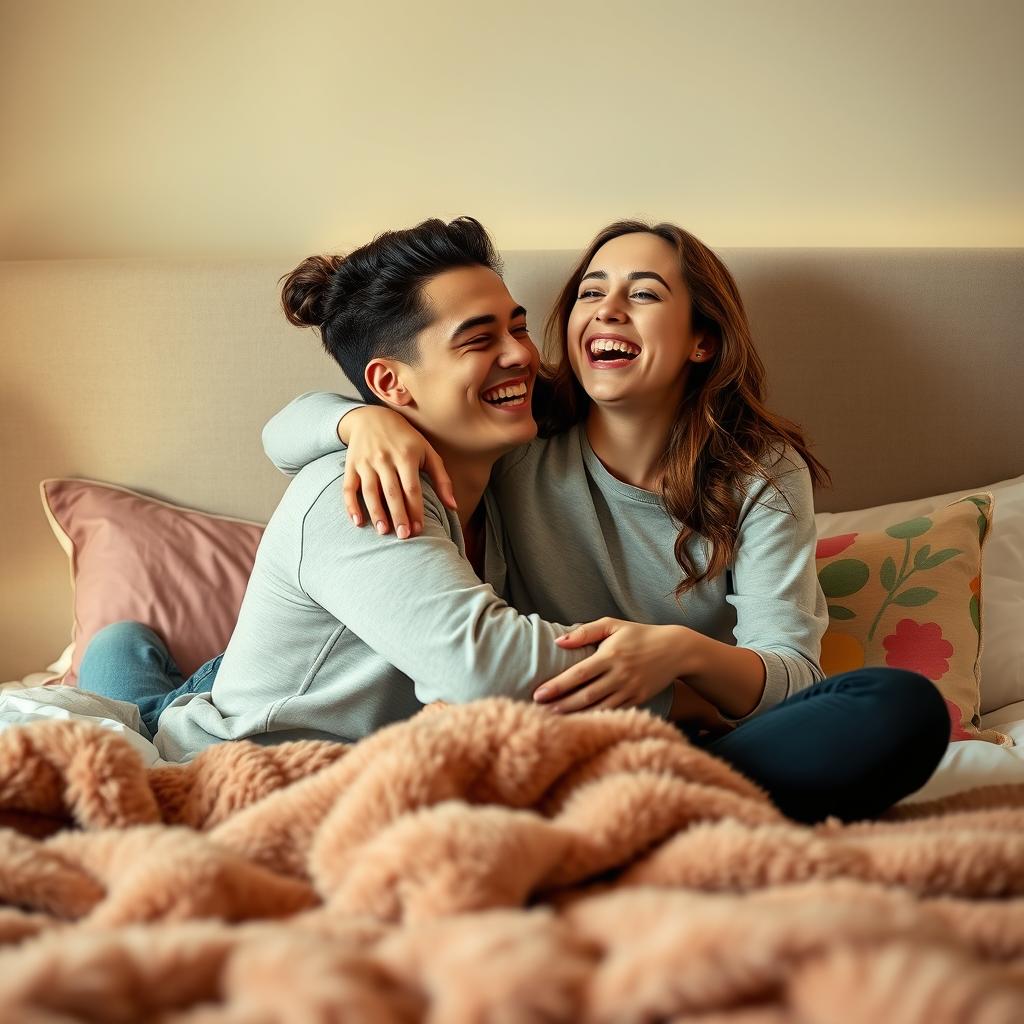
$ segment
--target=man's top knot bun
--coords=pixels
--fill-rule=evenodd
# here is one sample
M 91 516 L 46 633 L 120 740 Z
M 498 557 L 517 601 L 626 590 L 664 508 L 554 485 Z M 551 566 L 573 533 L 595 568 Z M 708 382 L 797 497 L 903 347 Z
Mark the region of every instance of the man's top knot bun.
M 282 289 L 282 304 L 287 320 L 297 326 L 311 326 L 320 327 L 328 317 L 326 306 L 328 287 L 333 277 L 344 262 L 344 257 L 336 255 L 316 255 L 309 257 L 284 278 Z

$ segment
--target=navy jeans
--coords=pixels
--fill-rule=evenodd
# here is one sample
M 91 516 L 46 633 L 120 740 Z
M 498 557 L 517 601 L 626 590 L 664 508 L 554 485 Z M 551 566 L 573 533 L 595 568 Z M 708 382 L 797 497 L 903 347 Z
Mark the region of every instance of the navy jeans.
M 106 627 L 96 633 L 86 649 L 79 672 L 79 688 L 105 696 L 135 704 L 139 707 L 144 730 L 150 740 L 156 735 L 160 713 L 178 697 L 185 694 L 211 691 L 223 656 L 219 655 L 203 665 L 186 681 L 156 632 L 135 621 L 121 621 Z
M 941 760 L 950 739 L 950 720 L 945 701 L 933 683 L 922 675 L 902 669 L 867 667 L 829 677 L 719 737 L 699 737 L 683 723 L 680 727 L 693 743 L 724 760 L 765 789 L 785 815 L 809 824 L 833 815 L 845 821 L 875 817 L 926 783 Z
M 825 679 L 720 737 L 702 737 L 684 722 L 678 727 L 694 744 L 723 759 L 767 791 L 784 814 L 808 824 L 834 815 L 845 821 L 875 817 L 926 783 L 949 745 L 950 721 L 944 700 L 930 680 L 916 673 L 890 668 L 864 668 Z M 212 659 L 185 681 L 157 634 L 136 622 L 119 622 L 98 632 L 88 647 L 81 666 L 79 685 L 84 689 L 137 704 L 151 739 L 156 733 L 160 713 L 181 694 L 212 690 L 222 656 Z

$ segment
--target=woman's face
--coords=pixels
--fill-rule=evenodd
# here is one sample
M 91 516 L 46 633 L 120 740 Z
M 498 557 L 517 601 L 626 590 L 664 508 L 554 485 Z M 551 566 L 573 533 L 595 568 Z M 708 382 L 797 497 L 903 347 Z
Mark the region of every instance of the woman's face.
M 702 362 L 708 359 L 707 344 L 696 350 L 701 338 L 692 332 L 690 295 L 683 281 L 676 249 L 659 236 L 645 232 L 623 235 L 609 241 L 597 251 L 583 275 L 567 328 L 568 354 L 572 368 L 585 391 L 598 404 L 612 403 L 623 409 L 679 404 L 690 361 Z

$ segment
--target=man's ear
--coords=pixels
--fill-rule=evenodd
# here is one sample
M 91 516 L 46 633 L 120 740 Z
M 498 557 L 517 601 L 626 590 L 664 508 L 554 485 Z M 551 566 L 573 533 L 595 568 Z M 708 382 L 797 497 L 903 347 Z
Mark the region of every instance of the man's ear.
M 387 404 L 396 407 L 406 407 L 414 405 L 413 400 L 403 381 L 403 372 L 408 368 L 402 363 L 394 360 L 382 359 L 374 359 L 367 364 L 364 375 L 367 386 L 377 397 Z

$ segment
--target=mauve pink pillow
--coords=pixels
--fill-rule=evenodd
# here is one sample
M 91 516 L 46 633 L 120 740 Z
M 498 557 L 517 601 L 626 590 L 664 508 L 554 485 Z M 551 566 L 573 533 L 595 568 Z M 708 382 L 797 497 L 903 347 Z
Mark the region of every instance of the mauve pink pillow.
M 82 657 L 91 637 L 104 626 L 126 618 L 143 622 L 161 636 L 186 679 L 203 663 L 224 650 L 232 633 L 264 526 L 260 524 L 183 508 L 116 486 L 78 479 L 47 479 L 40 484 L 41 497 L 52 528 L 70 560 L 73 594 L 73 653 L 71 667 L 60 682 L 75 685 Z

